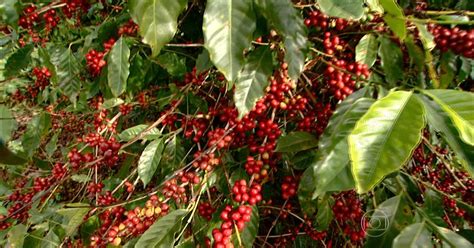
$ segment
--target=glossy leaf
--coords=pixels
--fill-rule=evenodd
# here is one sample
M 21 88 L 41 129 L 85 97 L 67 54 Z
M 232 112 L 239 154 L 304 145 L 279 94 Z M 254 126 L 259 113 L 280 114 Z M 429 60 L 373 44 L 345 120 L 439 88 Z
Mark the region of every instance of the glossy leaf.
M 474 97 L 474 93 L 462 91 L 452 90 L 427 90 L 423 92 L 431 97 L 436 102 L 440 105 L 442 109 L 446 112 L 453 122 L 460 134 L 461 139 L 465 142 L 470 145 L 474 145 L 474 113 L 473 109 Z
M 356 47 L 356 61 L 360 63 L 366 64 L 369 68 L 373 66 L 376 60 L 377 56 L 378 45 L 378 41 L 375 36 L 376 35 L 371 34 L 367 34 L 363 36 L 359 42 Z
M 149 183 L 159 165 L 163 153 L 164 147 L 164 143 L 162 139 L 157 139 L 149 143 L 144 150 L 141 155 L 138 162 L 138 175 L 145 187 Z
M 174 236 L 180 227 L 184 217 L 185 217 L 188 212 L 187 210 L 177 209 L 162 217 L 155 222 L 139 239 L 135 245 L 135 248 L 153 248 L 162 247 L 164 248 L 169 247 L 173 247 L 174 240 Z
M 323 199 L 319 199 L 318 202 L 318 208 L 317 217 L 316 215 L 317 226 L 316 226 L 319 231 L 323 231 L 327 230 L 332 221 L 334 217 L 333 212 L 330 201 L 331 197 L 324 197 Z
M 19 72 L 27 67 L 31 61 L 31 54 L 33 50 L 33 45 L 28 45 L 26 46 L 21 48 L 16 51 L 7 59 L 5 66 L 5 76 L 9 77 L 18 74 Z
M 427 218 L 431 221 L 437 225 L 444 227 L 447 226 L 445 221 L 444 221 L 442 217 L 444 216 L 443 200 L 440 195 L 440 194 L 431 189 L 427 189 L 423 194 L 424 202 L 422 209 Z
M 172 168 L 175 168 L 179 166 L 185 157 L 186 153 L 185 147 L 181 144 L 181 140 L 178 136 L 174 136 L 166 145 L 165 149 L 163 154 L 162 163 L 164 162 L 169 166 Z
M 434 41 L 434 36 L 428 30 L 427 25 L 419 24 L 421 23 L 416 23 L 416 26 L 419 32 L 420 38 L 422 42 L 424 49 L 428 51 L 431 51 L 436 45 Z
M 23 224 L 18 224 L 16 225 L 15 225 L 9 230 L 8 235 L 8 240 L 7 247 L 14 248 L 22 248 L 24 243 L 25 238 L 27 234 L 27 227 Z
M 403 55 L 401 50 L 399 46 L 392 41 L 387 37 L 382 36 L 379 40 L 380 41 L 380 45 L 378 53 L 381 59 L 381 65 L 386 77 L 386 81 L 393 86 L 397 85 L 397 82 L 401 81 L 404 77 L 403 64 Z
M 364 13 L 364 2 L 361 0 L 318 0 L 317 2 L 322 12 L 330 16 L 338 17 L 346 19 L 352 19 L 356 20 L 361 18 Z
M 130 71 L 129 72 L 130 66 L 129 60 L 130 54 L 130 50 L 124 39 L 121 38 L 117 41 L 116 41 L 110 52 L 108 56 L 107 68 L 107 72 L 108 84 L 113 95 L 116 97 L 120 96 L 125 90 L 127 81 Z
M 358 193 L 367 192 L 380 182 L 385 176 L 397 170 L 405 164 L 421 139 L 421 130 L 425 127 L 424 116 L 424 109 L 412 92 L 399 91 L 393 92 L 373 104 L 368 111 L 357 123 L 349 138 L 349 147 L 352 164 L 352 171 L 356 184 Z
M 19 15 L 15 6 L 18 2 L 19 1 L 13 0 L 3 0 L 0 4 L 0 18 L 1 22 L 8 24 L 15 27 L 17 26 L 18 22 Z
M 314 198 L 318 197 L 327 192 L 332 191 L 342 191 L 354 188 L 355 184 L 350 168 L 350 162 L 347 141 L 343 140 L 338 143 L 329 153 L 323 155 L 313 168 L 308 168 L 314 170 L 313 174 L 314 176 L 313 181 L 315 189 L 312 197 Z
M 235 105 L 239 112 L 239 118 L 241 118 L 250 112 L 254 108 L 257 101 L 264 96 L 265 90 L 269 83 L 269 78 L 272 73 L 272 62 L 271 49 L 264 47 L 260 47 L 251 53 L 242 71 L 239 75 L 235 86 L 234 99 Z
M 252 36 L 256 26 L 256 18 L 252 8 L 252 1 L 248 0 L 208 0 L 204 14 L 203 27 L 205 46 L 209 53 L 210 57 L 217 69 L 223 73 L 227 80 L 233 82 L 237 77 L 238 72 L 242 69 L 244 57 L 243 55 L 244 49 L 250 46 L 252 40 Z
M 437 131 L 441 133 L 443 137 L 449 145 L 449 147 L 453 150 L 460 160 L 465 169 L 469 172 L 471 176 L 474 176 L 474 147 L 465 143 L 460 137 L 459 133 L 455 126 L 453 122 L 448 115 L 437 103 L 425 96 L 418 96 L 422 101 L 427 112 L 427 118 L 428 124 L 434 128 Z
M 177 0 L 173 1 L 161 0 L 131 0 L 128 4 L 132 18 L 139 27 L 139 32 L 142 37 L 142 41 L 146 44 L 150 45 L 153 57 L 157 56 L 164 45 L 170 41 L 174 36 L 177 30 L 177 20 L 182 11 L 186 8 L 188 0 Z
M 403 41 L 406 37 L 407 33 L 407 30 L 405 22 L 403 11 L 399 5 L 398 5 L 396 0 L 378 0 L 385 11 L 385 15 L 383 16 L 385 21 L 389 26 L 392 31 Z
M 317 138 L 308 132 L 303 132 L 297 131 L 288 134 L 279 138 L 274 152 L 297 152 L 307 150 L 315 147 L 318 145 Z
M 59 87 L 62 93 L 68 97 L 71 102 L 75 105 L 81 88 L 81 81 L 79 77 L 79 64 L 77 60 L 70 49 L 66 49 L 57 47 L 59 48 L 54 49 L 51 55 L 51 61 L 55 67 Z
M 126 141 L 126 142 L 131 140 L 137 136 L 142 132 L 146 130 L 149 126 L 145 124 L 140 124 L 135 126 L 134 126 L 127 129 L 123 131 L 119 134 L 119 137 L 121 141 Z M 152 128 L 154 129 L 149 130 L 143 138 L 144 140 L 148 139 L 147 135 L 148 136 L 155 136 L 160 134 L 160 131 L 156 128 Z
M 303 22 L 303 20 L 300 14 L 293 6 L 292 2 L 288 0 L 256 0 L 255 2 L 270 25 L 275 28 L 278 33 L 282 36 L 285 48 L 285 60 L 288 65 L 288 73 L 291 79 L 296 80 L 298 79 L 303 69 L 305 61 L 305 52 L 307 48 L 307 43 L 306 28 Z
M 71 236 L 76 230 L 79 226 L 79 225 L 83 223 L 84 219 L 84 216 L 88 213 L 90 209 L 89 209 L 88 205 L 82 205 L 85 207 L 68 208 L 58 209 L 57 213 L 65 217 L 62 227 L 63 226 L 64 230 L 65 228 L 66 236 Z M 75 206 L 79 206 L 81 205 L 77 205 Z
M 51 138 L 49 142 L 47 143 L 45 147 L 45 151 L 46 151 L 49 157 L 52 157 L 54 153 L 58 148 L 57 143 L 59 138 L 60 132 L 56 132 Z
M 465 238 L 449 229 L 441 227 L 435 227 L 434 230 L 442 240 L 443 242 L 443 247 L 464 248 L 470 248 L 474 247 L 474 245 L 466 239 Z
M 423 221 L 422 223 L 416 223 L 406 227 L 401 232 L 393 241 L 393 248 L 429 248 L 433 246 L 431 239 L 431 233 L 427 229 Z
M 18 165 L 22 164 L 26 162 L 26 160 L 12 152 L 8 148 L 4 143 L 2 139 L 0 139 L 0 164 L 17 165 Z
M 368 98 L 359 98 L 355 95 L 360 95 L 356 92 L 347 98 L 338 106 L 333 114 L 330 119 L 326 129 L 324 131 L 320 139 L 319 148 L 323 154 L 331 151 L 339 142 L 343 141 L 347 141 L 347 137 L 353 129 L 359 119 L 366 113 L 369 108 L 375 101 L 375 100 Z
M 387 200 L 379 204 L 371 216 L 365 215 L 365 217 L 369 222 L 369 226 L 367 232 L 367 239 L 364 247 L 392 247 L 392 242 L 404 228 L 413 222 L 413 215 L 409 206 L 406 200 L 402 195 L 398 195 Z
M 186 72 L 186 62 L 184 58 L 180 57 L 175 53 L 170 52 L 166 52 L 157 57 L 157 62 L 164 68 L 165 68 L 168 73 L 169 74 L 173 77 L 182 77 Z
M 100 107 L 101 110 L 106 109 L 110 109 L 114 107 L 118 106 L 124 103 L 124 102 L 125 101 L 120 98 L 112 98 L 104 101 L 103 103 Z
M 441 89 L 446 89 L 452 84 L 455 77 L 456 72 L 457 68 L 457 57 L 451 52 L 446 52 L 441 55 L 439 69 L 439 77 L 440 85 L 436 88 Z
M 213 66 L 209 56 L 209 53 L 204 47 L 203 50 L 201 54 L 200 53 L 196 60 L 196 69 L 197 73 L 201 73 L 209 69 Z
M 0 140 L 6 141 L 10 140 L 13 131 L 16 129 L 17 125 L 16 121 L 10 110 L 4 105 L 0 105 Z

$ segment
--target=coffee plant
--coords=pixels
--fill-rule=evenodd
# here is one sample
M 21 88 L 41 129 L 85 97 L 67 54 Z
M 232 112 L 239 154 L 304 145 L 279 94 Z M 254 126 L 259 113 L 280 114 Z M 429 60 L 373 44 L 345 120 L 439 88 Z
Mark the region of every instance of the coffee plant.
M 0 247 L 7 247 L 316 247 L 474 247 L 474 27 L 474 2 L 470 0 L 243 0 L 1 0 L 0 9 Z

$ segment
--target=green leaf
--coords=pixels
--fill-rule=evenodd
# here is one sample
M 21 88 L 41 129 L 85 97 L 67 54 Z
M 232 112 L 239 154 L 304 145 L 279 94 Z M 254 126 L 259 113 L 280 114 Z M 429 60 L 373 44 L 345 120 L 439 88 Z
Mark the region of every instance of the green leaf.
M 320 160 L 314 165 L 307 170 L 313 170 L 313 180 L 314 188 L 312 197 L 313 199 L 320 196 L 329 191 L 340 191 L 352 189 L 355 185 L 353 177 L 350 168 L 350 162 L 347 141 L 343 140 L 338 143 L 329 153 L 322 155 Z M 304 187 L 301 184 L 300 187 Z
M 51 62 L 55 67 L 57 78 L 61 92 L 68 97 L 71 102 L 75 105 L 81 88 L 81 81 L 79 77 L 80 69 L 79 65 L 75 57 L 70 49 L 58 47 L 59 48 L 54 49 L 51 55 Z
M 317 230 L 322 231 L 324 231 L 328 229 L 334 217 L 332 207 L 331 209 L 330 197 L 325 197 L 322 199 L 318 199 L 318 210 L 316 218 L 317 224 Z
M 127 129 L 121 132 L 119 135 L 120 140 L 123 141 L 127 142 L 131 140 L 137 136 L 142 132 L 146 130 L 149 126 L 145 124 L 141 124 L 134 126 Z M 149 136 L 160 135 L 160 131 L 156 128 L 152 128 L 154 129 L 149 130 L 143 138 L 145 140 L 146 140 L 151 137 L 147 137 L 149 134 Z
M 8 240 L 7 247 L 14 248 L 22 248 L 23 246 L 24 240 L 27 234 L 27 227 L 23 224 L 17 224 L 12 227 L 8 233 Z
M 378 13 L 383 14 L 384 11 L 382 6 L 380 5 L 379 0 L 366 0 L 366 2 L 370 10 Z
M 173 38 L 177 30 L 177 20 L 180 14 L 187 6 L 187 0 L 177 0 L 173 1 L 161 0 L 130 0 L 128 5 L 132 18 L 139 27 L 139 32 L 142 37 L 143 42 L 151 46 L 152 52 L 152 56 L 154 57 L 158 55 L 163 46 Z
M 442 53 L 440 60 L 439 71 L 439 76 L 440 84 L 438 88 L 439 89 L 446 89 L 452 84 L 455 77 L 456 72 L 457 68 L 457 59 L 455 55 L 451 52 L 444 52 L 446 53 Z
M 107 72 L 108 84 L 113 95 L 116 97 L 120 96 L 125 90 L 127 81 L 129 75 L 130 63 L 129 64 L 130 51 L 124 39 L 121 38 L 117 41 L 116 41 L 110 52 L 108 56 L 107 68 Z
M 336 109 L 336 110 L 331 117 L 328 124 L 321 137 L 319 144 L 319 148 L 323 154 L 328 153 L 333 150 L 336 145 L 342 141 L 347 142 L 347 137 L 353 129 L 359 119 L 366 113 L 369 108 L 375 101 L 374 99 L 366 98 L 359 98 L 355 95 L 360 95 L 356 92 L 344 100 Z
M 14 165 L 18 165 L 22 164 L 26 162 L 26 160 L 18 156 L 9 150 L 8 147 L 6 147 L 2 139 L 0 139 L 0 163 L 3 164 Z
M 239 118 L 241 118 L 251 111 L 254 108 L 257 101 L 264 96 L 265 90 L 269 83 L 269 77 L 272 73 L 272 61 L 271 50 L 266 47 L 259 47 L 252 53 L 250 55 L 242 71 L 238 76 L 235 86 L 234 101 L 239 113 Z
M 307 132 L 296 131 L 288 134 L 279 138 L 274 152 L 297 152 L 307 150 L 312 148 L 317 147 L 317 138 L 313 135 Z
M 0 140 L 6 141 L 10 140 L 13 131 L 16 129 L 17 125 L 16 121 L 10 110 L 4 105 L 0 105 Z
M 318 0 L 317 2 L 322 12 L 330 16 L 343 18 L 346 19 L 351 19 L 358 20 L 363 16 L 364 12 L 364 0 Z
M 378 47 L 378 41 L 374 35 L 372 34 L 367 34 L 363 36 L 359 42 L 356 47 L 356 62 L 362 63 L 367 65 L 370 69 L 372 67 L 376 60 Z
M 159 65 L 166 69 L 167 72 L 173 77 L 178 78 L 183 77 L 186 72 L 186 62 L 185 58 L 181 57 L 180 57 L 175 53 L 169 52 L 161 54 L 157 59 L 157 63 L 158 61 Z
M 425 64 L 425 54 L 423 50 L 416 44 L 413 38 L 413 36 L 408 36 L 405 42 L 405 44 L 407 48 L 408 53 L 410 57 L 411 62 L 419 72 L 422 72 L 424 68 Z
M 124 103 L 124 102 L 125 101 L 120 98 L 112 98 L 104 101 L 102 105 L 100 107 L 101 110 L 107 109 L 111 109 L 112 108 L 120 105 Z
M 258 208 L 256 206 L 252 206 L 252 213 L 250 219 L 250 221 L 246 223 L 244 230 L 240 233 L 239 234 L 242 242 L 242 246 L 245 247 L 253 247 L 254 242 L 257 235 L 258 234 L 260 218 L 259 220 Z M 234 243 L 235 247 L 239 247 L 238 239 L 234 237 Z M 234 236 L 236 236 L 235 233 Z
M 474 93 L 467 92 L 463 91 L 453 90 L 427 90 L 422 92 L 424 93 L 432 98 L 437 103 L 441 106 L 441 107 L 448 115 L 453 122 L 460 134 L 461 139 L 465 142 L 470 145 L 474 145 L 474 113 L 473 109 L 474 97 Z
M 426 51 L 431 51 L 436 45 L 434 41 L 434 36 L 428 30 L 426 25 L 418 23 L 415 23 L 416 26 L 419 32 L 420 38 L 420 39 L 422 42 L 423 46 Z
M 34 46 L 30 44 L 19 49 L 8 58 L 5 65 L 5 69 L 4 72 L 6 77 L 15 76 L 23 69 L 24 69 L 28 66 L 31 61 L 31 56 L 30 56 L 33 50 Z
M 474 147 L 465 143 L 461 139 L 458 131 L 449 117 L 447 113 L 443 111 L 441 107 L 435 102 L 429 99 L 425 96 L 418 95 L 419 98 L 421 98 L 425 108 L 427 112 L 427 120 L 429 125 L 433 127 L 436 131 L 441 133 L 443 137 L 454 152 L 460 160 L 465 169 L 469 172 L 471 176 L 474 176 Z
M 392 242 L 404 228 L 413 222 L 413 214 L 406 200 L 402 195 L 398 195 L 387 200 L 380 204 L 370 216 L 366 214 L 365 219 L 369 221 L 369 228 L 367 231 L 367 240 L 364 247 L 392 247 Z
M 145 187 L 149 183 L 155 172 L 161 160 L 164 148 L 164 143 L 162 139 L 157 139 L 149 143 L 144 150 L 141 155 L 138 162 L 138 175 Z
M 407 33 L 407 29 L 405 23 L 405 16 L 404 16 L 402 8 L 397 4 L 396 0 L 379 0 L 380 3 L 385 11 L 384 19 L 394 33 L 403 41 L 406 37 Z
M 162 247 L 164 248 L 169 247 L 173 247 L 175 234 L 179 229 L 184 218 L 189 211 L 181 209 L 177 209 L 162 217 L 157 221 L 140 237 L 138 241 L 135 245 L 135 248 L 153 248 Z
M 443 241 L 443 245 L 442 247 L 465 248 L 472 248 L 473 244 L 460 235 L 456 233 L 449 229 L 441 227 L 435 227 L 434 230 L 439 236 Z
M 15 27 L 18 25 L 18 21 L 19 15 L 15 6 L 18 2 L 17 0 L 5 0 L 0 3 L 0 19 L 2 23 L 5 23 Z
M 91 179 L 88 175 L 82 174 L 75 174 L 71 176 L 71 179 L 76 182 L 82 183 L 86 183 L 90 181 Z
M 66 235 L 67 236 L 72 236 L 81 223 L 84 221 L 84 216 L 89 212 L 89 208 L 88 205 L 79 203 L 77 204 L 69 204 L 72 206 L 76 206 L 72 208 L 64 208 L 57 210 L 57 213 L 65 217 L 62 227 L 65 229 Z M 77 207 L 77 206 L 82 206 L 84 207 Z
M 369 191 L 387 175 L 397 170 L 405 164 L 421 139 L 421 130 L 425 127 L 424 116 L 424 109 L 412 92 L 398 91 L 392 93 L 376 102 L 370 107 L 368 111 L 357 123 L 349 138 L 349 148 L 352 165 L 352 171 L 359 194 Z
M 431 239 L 431 234 L 426 228 L 424 222 L 420 223 L 417 223 L 410 225 L 403 229 L 399 235 L 393 240 L 393 248 L 428 248 L 433 246 Z
M 378 53 L 381 59 L 381 65 L 386 77 L 386 81 L 394 87 L 399 81 L 403 80 L 404 76 L 403 65 L 403 54 L 400 47 L 392 41 L 387 37 L 381 36 L 379 40 L 380 40 L 380 45 Z
M 200 53 L 196 60 L 196 69 L 197 73 L 201 73 L 209 69 L 213 66 L 209 56 L 209 51 L 208 53 L 207 49 L 203 48 L 203 50 L 201 54 Z
M 45 150 L 47 153 L 50 158 L 58 148 L 57 145 L 58 140 L 60 133 L 61 132 L 56 132 L 51 138 L 47 145 L 45 146 Z
M 424 203 L 422 209 L 428 219 L 437 225 L 442 226 L 446 226 L 446 222 L 443 220 L 442 216 L 444 216 L 444 212 L 443 201 L 440 195 L 433 190 L 432 189 L 428 189 L 423 193 Z
M 305 58 L 305 52 L 307 49 L 307 31 L 301 15 L 293 6 L 292 2 L 288 0 L 281 0 L 277 1 L 273 0 L 256 0 L 255 2 L 264 16 L 272 27 L 273 26 L 283 39 L 285 50 L 285 60 L 288 65 L 288 73 L 291 79 L 296 81 L 299 77 L 304 68 Z
M 184 158 L 186 154 L 185 148 L 184 147 L 181 143 L 180 138 L 176 135 L 167 143 L 163 153 L 162 162 L 166 163 L 170 168 L 176 168 L 180 165 Z
M 252 6 L 252 0 L 207 0 L 206 9 L 204 13 L 203 27 L 205 46 L 209 53 L 210 57 L 217 69 L 223 73 L 227 80 L 233 82 L 237 77 L 239 71 L 241 70 L 243 62 L 243 50 L 250 46 L 252 40 L 252 36 L 256 26 L 256 18 Z

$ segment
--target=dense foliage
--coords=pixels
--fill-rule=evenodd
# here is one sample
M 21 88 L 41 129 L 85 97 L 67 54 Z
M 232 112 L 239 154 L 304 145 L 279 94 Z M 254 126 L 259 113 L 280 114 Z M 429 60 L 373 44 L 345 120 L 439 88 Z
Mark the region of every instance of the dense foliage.
M 53 0 L 31 1 L 1 0 L 0 8 L 0 246 L 17 247 L 278 247 L 473 247 L 474 185 L 474 22 L 474 2 L 470 0 L 319 0 L 315 1 L 265 0 Z

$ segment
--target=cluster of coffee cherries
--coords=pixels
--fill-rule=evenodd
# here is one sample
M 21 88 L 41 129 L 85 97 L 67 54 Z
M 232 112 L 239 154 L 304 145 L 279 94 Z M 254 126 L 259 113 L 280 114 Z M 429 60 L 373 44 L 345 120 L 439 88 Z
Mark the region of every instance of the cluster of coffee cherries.
M 469 221 L 472 221 L 469 215 L 466 214 L 465 210 L 458 206 L 456 199 L 459 199 L 466 203 L 471 205 L 474 204 L 474 198 L 471 193 L 474 189 L 474 180 L 469 176 L 467 172 L 459 170 L 458 168 L 447 168 L 452 165 L 445 164 L 449 157 L 449 150 L 440 146 L 429 145 L 432 149 L 427 149 L 425 143 L 421 143 L 415 150 L 413 156 L 413 162 L 408 169 L 411 174 L 428 183 L 437 190 L 443 192 L 451 197 L 444 197 L 443 200 L 446 215 L 442 218 L 451 226 L 454 227 L 460 225 L 462 219 Z M 428 141 L 430 137 L 430 134 L 426 129 L 423 134 Z M 455 220 L 459 220 L 458 224 Z
M 93 77 L 97 77 L 101 72 L 102 68 L 106 66 L 106 62 L 104 59 L 105 52 L 100 52 L 94 49 L 91 49 L 86 55 L 86 62 L 90 73 Z
M 112 244 L 116 246 L 119 246 L 124 243 L 124 239 L 129 239 L 138 236 L 143 233 L 159 218 L 166 215 L 169 211 L 169 206 L 161 201 L 156 195 L 152 195 L 146 203 L 144 207 L 136 207 L 133 209 L 128 211 L 124 208 L 120 206 L 109 209 L 99 215 L 99 218 L 101 222 L 101 226 L 91 238 L 91 247 L 104 247 L 108 244 Z
M 233 196 L 233 200 L 236 202 L 243 204 L 248 202 L 250 205 L 254 205 L 262 200 L 261 189 L 261 185 L 254 183 L 249 188 L 246 180 L 242 179 L 235 182 L 232 189 Z
M 341 59 L 333 59 L 332 64 L 327 67 L 324 74 L 328 83 L 328 85 L 334 94 L 334 96 L 337 100 L 341 100 L 345 99 L 348 95 L 352 94 L 355 89 L 356 85 L 356 78 L 367 78 L 370 74 L 367 65 L 355 62 L 351 63 Z
M 214 145 L 218 148 L 216 149 L 221 149 L 228 148 L 230 145 L 233 139 L 232 134 L 226 134 L 226 133 L 225 129 L 221 128 L 217 128 L 217 129 L 209 131 L 208 134 L 208 138 L 209 146 L 214 146 Z
M 204 171 L 210 171 L 212 170 L 221 163 L 221 158 L 217 157 L 215 153 L 206 154 L 199 151 L 198 151 L 192 156 L 194 156 L 193 167 L 198 168 Z
M 252 212 L 252 208 L 249 206 L 243 205 L 233 208 L 228 204 L 223 210 L 220 215 L 220 217 L 223 222 L 220 227 L 212 230 L 212 235 L 214 242 L 212 248 L 233 248 L 234 246 L 231 241 L 231 237 L 234 229 L 234 224 L 236 225 L 239 232 L 245 228 L 245 224 L 250 221 Z
M 212 207 L 211 203 L 207 202 L 201 202 L 198 206 L 198 211 L 199 215 L 203 217 L 205 219 L 209 221 L 213 218 L 212 217 L 213 213 L 217 210 L 213 207 Z
M 298 131 L 299 130 L 313 133 L 319 136 L 323 133 L 329 121 L 329 120 L 333 113 L 333 110 L 331 104 L 322 104 L 321 102 L 317 102 L 314 107 L 315 108 L 305 112 L 304 113 L 303 117 L 297 124 Z
M 67 18 L 71 18 L 75 16 L 79 18 L 81 13 L 83 13 L 87 12 L 90 7 L 89 1 L 87 0 L 62 0 L 62 1 L 65 5 L 62 9 L 62 11 Z
M 342 229 L 344 234 L 350 239 L 353 244 L 359 243 L 364 240 L 366 235 L 365 231 L 365 227 L 366 223 L 362 223 L 362 218 L 364 213 L 362 207 L 362 202 L 358 198 L 354 191 L 347 191 L 339 194 L 335 196 L 335 202 L 332 208 L 335 220 Z M 361 226 L 361 223 L 364 224 L 364 227 Z
M 298 186 L 298 182 L 295 177 L 290 176 L 286 176 L 283 178 L 283 182 L 281 186 L 282 196 L 283 199 L 287 200 L 296 195 Z
M 50 9 L 44 13 L 43 17 L 45 21 L 46 28 L 49 32 L 50 31 L 55 28 L 58 24 L 60 19 L 55 9 Z
M 35 80 L 33 84 L 28 86 L 27 89 L 28 94 L 27 95 L 23 95 L 20 90 L 16 91 L 17 96 L 15 97 L 24 96 L 19 98 L 22 99 L 33 99 L 37 97 L 39 93 L 47 87 L 50 83 L 51 74 L 48 68 L 44 67 L 35 67 L 32 72 L 33 72 L 33 76 Z
M 131 19 L 129 21 L 120 27 L 119 27 L 118 31 L 118 35 L 120 36 L 124 35 L 129 36 L 135 36 L 137 33 L 138 29 L 138 25 Z
M 304 22 L 307 27 L 312 27 L 319 28 L 323 30 L 325 30 L 329 28 L 333 28 L 339 31 L 343 30 L 344 29 L 351 24 L 348 20 L 341 18 L 330 18 L 325 14 L 318 10 L 314 10 L 309 12 L 307 17 Z
M 34 5 L 30 5 L 24 9 L 22 15 L 18 20 L 18 25 L 23 28 L 29 30 L 39 21 L 39 15 L 36 11 L 36 6 Z
M 445 27 L 438 25 L 433 24 L 429 24 L 428 28 L 433 35 L 436 44 L 439 49 L 444 52 L 450 50 L 457 54 L 461 55 L 467 58 L 474 58 L 474 29 L 465 30 L 458 27 L 450 28 Z
M 197 68 L 195 67 L 193 67 L 192 71 L 185 74 L 184 79 L 184 84 L 188 84 L 201 85 L 205 82 L 206 77 L 206 73 L 197 73 Z

